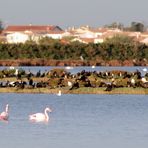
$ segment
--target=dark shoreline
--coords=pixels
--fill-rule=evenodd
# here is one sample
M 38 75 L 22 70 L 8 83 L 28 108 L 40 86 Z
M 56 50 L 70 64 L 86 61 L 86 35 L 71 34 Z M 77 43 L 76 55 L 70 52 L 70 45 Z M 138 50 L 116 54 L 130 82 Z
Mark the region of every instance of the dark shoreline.
M 0 60 L 0 66 L 94 66 L 92 65 L 97 66 L 148 66 L 148 62 L 146 61 L 139 61 L 129 60 L 123 61 L 113 60 L 109 61 L 97 60 L 92 61 L 88 60 L 60 60 L 44 59 L 17 59 L 15 60 L 9 59 L 7 60 Z

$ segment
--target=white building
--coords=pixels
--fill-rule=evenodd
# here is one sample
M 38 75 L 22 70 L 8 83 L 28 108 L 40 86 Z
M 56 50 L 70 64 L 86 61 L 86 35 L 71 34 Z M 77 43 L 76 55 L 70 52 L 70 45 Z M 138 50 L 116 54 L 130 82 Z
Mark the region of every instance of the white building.
M 62 29 L 60 27 L 56 26 L 49 25 L 47 26 L 37 26 L 30 25 L 26 26 L 9 26 L 5 29 L 3 31 L 3 36 L 4 34 L 6 38 L 6 42 L 11 43 L 24 43 L 29 40 L 32 40 L 36 42 L 41 38 L 46 36 L 50 37 L 54 39 L 60 39 L 61 37 L 60 31 L 61 33 L 62 31 Z
M 63 31 L 50 31 L 52 32 L 49 32 L 44 36 L 47 37 L 54 39 L 62 39 L 62 37 Z
M 28 39 L 29 41 L 29 35 L 24 33 L 19 32 L 16 32 L 6 35 L 6 39 L 8 43 L 25 43 Z

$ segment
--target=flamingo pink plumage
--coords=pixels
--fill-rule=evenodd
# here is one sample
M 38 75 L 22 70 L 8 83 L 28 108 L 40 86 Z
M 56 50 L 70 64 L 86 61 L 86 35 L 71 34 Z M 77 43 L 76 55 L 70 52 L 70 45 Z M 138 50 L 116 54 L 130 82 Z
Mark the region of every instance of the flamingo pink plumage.
M 7 121 L 9 117 L 9 112 L 8 114 L 9 110 L 9 105 L 7 104 L 5 108 L 5 112 L 4 110 L 0 115 L 0 120 L 6 120 Z
M 44 113 L 38 113 L 30 115 L 29 116 L 29 120 L 35 122 L 48 122 L 49 118 L 47 111 L 48 112 L 52 112 L 52 110 L 51 109 L 47 107 L 46 109 L 45 107 Z

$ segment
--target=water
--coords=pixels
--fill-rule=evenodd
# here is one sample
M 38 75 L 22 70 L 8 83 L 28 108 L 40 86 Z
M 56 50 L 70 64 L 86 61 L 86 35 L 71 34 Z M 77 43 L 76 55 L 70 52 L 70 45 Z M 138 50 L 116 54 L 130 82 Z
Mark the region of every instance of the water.
M 0 147 L 7 148 L 51 148 L 120 148 L 148 148 L 148 102 L 147 95 L 82 95 L 62 94 L 60 97 L 52 94 L 26 94 L 0 93 L 0 111 L 3 111 L 5 104 L 9 103 L 10 107 L 10 119 L 8 123 L 0 122 Z M 28 115 L 34 113 L 38 112 L 42 112 L 46 106 L 51 107 L 53 111 L 50 115 L 50 120 L 48 124 L 40 123 L 31 123 L 28 119 Z
M 143 71 L 144 68 L 147 68 L 148 70 L 148 68 L 143 66 L 127 67 L 128 66 L 120 67 L 113 67 L 101 66 L 97 66 L 94 68 L 90 67 L 92 66 L 87 66 L 83 67 L 85 66 L 72 67 L 72 69 L 66 69 L 66 67 L 58 66 L 60 67 L 54 66 L 28 66 L 30 67 L 26 66 L 21 66 L 23 67 L 14 67 L 17 68 L 21 68 L 25 70 L 27 72 L 31 71 L 31 72 L 35 74 L 40 70 L 41 70 L 41 72 L 49 71 L 55 68 L 65 68 L 65 70 L 73 74 L 75 74 L 82 71 L 82 70 L 89 71 L 105 71 L 118 70 L 122 70 L 132 72 L 136 72 L 134 71 L 139 70 L 143 76 L 144 75 L 145 75 L 146 72 Z M 11 68 L 7 66 L 0 66 L 0 70 L 3 70 L 5 68 Z

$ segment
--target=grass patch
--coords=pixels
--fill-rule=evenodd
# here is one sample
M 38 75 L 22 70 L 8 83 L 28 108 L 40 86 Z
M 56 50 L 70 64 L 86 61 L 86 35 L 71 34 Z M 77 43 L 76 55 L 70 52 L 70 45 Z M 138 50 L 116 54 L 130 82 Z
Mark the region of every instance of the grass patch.
M 0 88 L 0 93 L 42 93 L 53 94 L 57 94 L 59 90 L 61 90 L 63 94 L 146 94 L 147 96 L 148 92 L 148 89 L 140 88 L 125 88 L 127 87 L 121 88 L 116 88 L 111 91 L 105 91 L 105 88 L 96 88 L 86 87 L 82 87 L 78 89 L 72 90 L 68 90 L 70 89 L 63 87 L 65 88 L 57 88 L 53 89 L 45 88 L 31 88 L 33 89 L 29 88 L 20 89 L 13 87 L 9 87 L 5 88 Z

